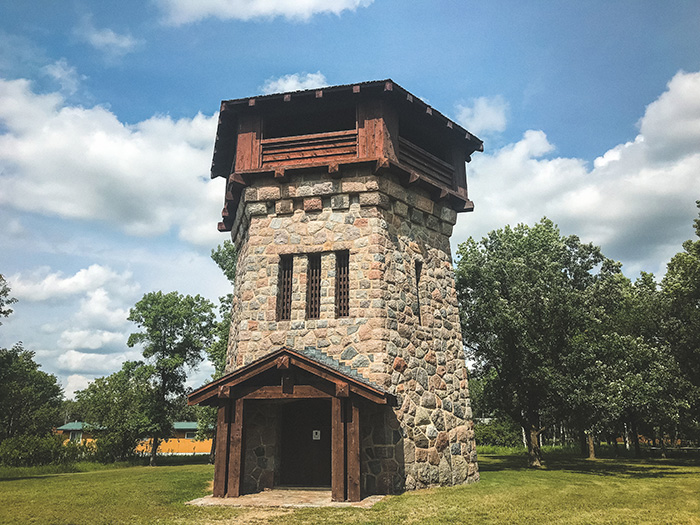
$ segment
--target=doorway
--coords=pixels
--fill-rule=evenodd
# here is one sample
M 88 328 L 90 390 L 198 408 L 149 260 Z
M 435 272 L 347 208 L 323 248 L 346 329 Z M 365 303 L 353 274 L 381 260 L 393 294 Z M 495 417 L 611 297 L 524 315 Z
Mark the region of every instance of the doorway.
M 280 408 L 281 413 L 280 484 L 287 486 L 330 487 L 331 483 L 331 405 L 329 400 L 321 399 L 308 399 L 295 401 L 283 404 Z

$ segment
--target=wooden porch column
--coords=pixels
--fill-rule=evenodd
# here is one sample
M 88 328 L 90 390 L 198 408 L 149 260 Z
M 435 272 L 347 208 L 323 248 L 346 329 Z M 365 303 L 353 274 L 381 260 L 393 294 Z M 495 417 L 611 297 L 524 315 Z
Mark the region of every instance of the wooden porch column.
M 242 464 L 242 457 L 243 449 L 242 445 L 243 429 L 243 406 L 244 400 L 238 397 L 234 402 L 231 412 L 232 421 L 230 427 L 231 431 L 229 448 L 228 479 L 226 497 L 240 497 L 240 487 Z
M 352 397 L 348 399 L 348 410 L 346 426 L 347 438 L 347 499 L 350 501 L 360 501 L 361 497 L 360 482 L 360 432 L 359 427 L 360 421 L 358 400 Z
M 215 450 L 215 468 L 213 490 L 213 497 L 223 497 L 226 493 L 226 482 L 228 466 L 228 444 L 230 425 L 230 406 L 229 399 L 218 399 L 217 428 Z
M 345 479 L 346 475 L 345 462 L 345 427 L 343 419 L 343 399 L 336 397 L 332 397 L 331 422 L 331 469 L 332 501 L 345 501 Z

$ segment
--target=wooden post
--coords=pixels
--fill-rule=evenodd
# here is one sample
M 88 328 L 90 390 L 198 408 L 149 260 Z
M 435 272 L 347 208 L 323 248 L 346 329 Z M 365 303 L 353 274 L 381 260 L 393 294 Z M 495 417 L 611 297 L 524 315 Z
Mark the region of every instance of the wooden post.
M 241 472 L 243 463 L 242 459 L 243 451 L 243 406 L 244 400 L 241 398 L 236 398 L 232 410 L 232 417 L 230 443 L 229 449 L 228 480 L 226 497 L 240 497 L 240 492 Z
M 213 497 L 223 497 L 226 493 L 226 477 L 228 462 L 228 443 L 230 420 L 229 410 L 230 404 L 228 399 L 218 399 L 217 428 L 215 450 L 215 468 L 213 490 Z
M 331 411 L 331 469 L 332 501 L 345 501 L 345 431 L 343 419 L 343 400 L 337 397 L 333 397 Z
M 348 415 L 346 424 L 347 436 L 347 490 L 348 494 L 347 499 L 350 501 L 360 501 L 361 497 L 360 482 L 360 432 L 359 428 L 360 422 L 359 407 L 356 397 L 351 397 L 348 402 Z

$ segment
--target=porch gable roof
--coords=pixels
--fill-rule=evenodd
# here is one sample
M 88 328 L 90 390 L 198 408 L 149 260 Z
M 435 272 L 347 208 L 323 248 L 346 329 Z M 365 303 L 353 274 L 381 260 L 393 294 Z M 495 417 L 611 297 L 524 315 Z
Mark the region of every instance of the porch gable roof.
M 216 405 L 219 398 L 237 397 L 231 394 L 235 387 L 239 387 L 266 371 L 275 368 L 284 370 L 293 367 L 304 371 L 330 384 L 335 384 L 335 397 L 345 397 L 352 393 L 378 404 L 395 404 L 396 400 L 395 396 L 362 376 L 355 370 L 339 362 L 315 348 L 307 348 L 302 351 L 293 350 L 287 347 L 282 347 L 218 379 L 199 388 L 188 395 L 188 405 Z

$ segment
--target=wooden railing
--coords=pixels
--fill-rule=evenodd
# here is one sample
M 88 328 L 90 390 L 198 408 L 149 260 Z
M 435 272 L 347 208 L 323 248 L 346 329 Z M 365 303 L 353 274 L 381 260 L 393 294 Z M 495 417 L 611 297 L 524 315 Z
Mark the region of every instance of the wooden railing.
M 262 139 L 262 167 L 268 167 L 283 164 L 310 164 L 316 161 L 329 162 L 357 157 L 357 130 L 352 130 L 276 138 Z
M 420 174 L 425 175 L 437 182 L 450 188 L 453 188 L 454 167 L 448 163 L 424 150 L 406 139 L 399 137 L 399 162 L 405 166 L 413 169 Z

